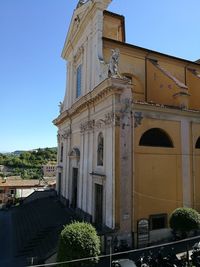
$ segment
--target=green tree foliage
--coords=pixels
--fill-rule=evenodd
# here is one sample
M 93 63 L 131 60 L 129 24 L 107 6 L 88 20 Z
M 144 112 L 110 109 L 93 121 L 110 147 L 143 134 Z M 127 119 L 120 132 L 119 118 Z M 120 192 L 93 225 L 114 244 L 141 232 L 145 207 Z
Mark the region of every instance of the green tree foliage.
M 55 148 L 50 148 L 40 149 L 39 147 L 39 149 L 31 151 L 26 151 L 22 152 L 18 155 L 12 154 L 14 153 L 8 154 L 0 154 L 0 165 L 4 165 L 12 169 L 12 174 L 15 175 L 19 175 L 23 178 L 27 179 L 31 178 L 35 179 L 39 179 L 43 176 L 42 175 L 41 165 L 45 164 L 50 161 L 56 161 L 57 159 L 57 149 Z
M 66 225 L 60 235 L 60 236 L 57 259 L 58 262 L 68 261 L 82 258 L 95 257 L 93 260 L 84 261 L 80 263 L 81 262 L 66 264 L 62 264 L 61 267 L 76 267 L 93 265 L 94 263 L 98 262 L 98 256 L 100 253 L 100 240 L 97 234 L 95 228 L 91 224 L 83 222 L 73 222 L 72 224 Z
M 174 210 L 170 216 L 170 221 L 169 219 L 170 226 L 175 232 L 180 233 L 182 238 L 188 237 L 187 236 L 188 232 L 189 232 L 193 230 L 197 230 L 200 226 L 200 214 L 195 210 L 191 208 L 187 208 L 183 207 L 185 208 L 178 208 Z

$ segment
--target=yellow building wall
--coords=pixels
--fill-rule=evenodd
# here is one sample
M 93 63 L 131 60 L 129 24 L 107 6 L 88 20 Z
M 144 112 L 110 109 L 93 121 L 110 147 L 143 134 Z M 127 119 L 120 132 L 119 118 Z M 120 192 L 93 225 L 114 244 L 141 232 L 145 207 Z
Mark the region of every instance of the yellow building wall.
M 193 65 L 183 60 L 180 60 L 160 54 L 148 53 L 144 50 L 133 46 L 126 46 L 121 43 L 115 43 L 104 39 L 103 48 L 104 59 L 106 63 L 109 63 L 112 49 L 118 48 L 120 50 L 119 71 L 122 75 L 127 76 L 132 75 L 133 91 L 133 96 L 134 100 L 152 102 L 176 107 L 180 107 L 182 103 L 189 103 L 188 109 L 193 109 L 200 110 L 200 101 L 198 101 L 200 93 L 200 79 L 189 71 L 186 69 L 189 67 L 196 70 L 200 73 L 200 68 L 197 64 Z M 183 88 L 153 64 L 151 63 L 150 59 L 156 60 L 163 69 L 168 72 L 179 82 L 186 85 L 189 88 Z M 189 93 L 189 96 L 185 96 L 186 100 L 182 100 L 184 96 L 173 96 L 178 93 L 182 93 L 186 94 Z M 112 17 L 108 19 L 116 20 Z
M 106 13 L 104 13 L 103 33 L 103 36 L 107 38 L 123 42 L 124 41 L 124 37 L 123 32 L 124 31 L 123 26 L 122 19 L 121 21 L 120 17 L 113 16 Z
M 104 52 L 103 50 L 104 55 L 104 59 L 106 63 L 109 63 L 110 58 L 111 54 L 111 49 L 119 48 L 120 52 L 119 71 L 120 72 L 122 76 L 127 76 L 132 77 L 133 89 L 133 96 L 134 100 L 146 101 L 145 100 L 145 79 L 146 81 L 145 72 L 145 59 L 141 53 L 134 53 L 130 51 L 129 50 L 117 45 L 113 46 L 112 44 L 104 43 Z
M 194 200 L 194 207 L 199 213 L 200 211 L 200 149 L 196 149 L 195 146 L 197 141 L 200 136 L 200 124 L 193 124 L 192 126 L 193 146 L 192 160 L 193 176 L 194 196 L 193 194 Z
M 189 95 L 190 93 L 189 102 L 189 108 L 191 109 L 195 109 L 199 110 L 200 108 L 200 103 L 199 99 L 200 95 L 200 78 L 194 75 L 191 71 L 187 70 L 186 71 L 186 82 L 189 89 Z
M 174 60 L 175 61 L 171 60 L 169 61 L 167 60 L 160 60 L 159 62 L 160 66 L 161 66 L 166 70 L 168 71 L 175 77 L 180 81 L 183 83 L 185 83 L 185 64 L 179 62 Z
M 132 230 L 136 232 L 137 221 L 142 218 L 149 218 L 150 215 L 165 213 L 169 214 L 176 208 L 182 206 L 182 183 L 180 145 L 180 123 L 172 121 L 165 121 L 149 119 L 144 119 L 141 126 L 135 129 L 134 152 L 135 157 L 134 160 L 135 171 L 134 176 L 134 187 L 135 189 L 133 193 L 134 197 L 133 203 L 134 209 L 134 221 L 135 229 Z M 139 142 L 142 134 L 150 128 L 161 128 L 170 136 L 174 144 L 174 148 L 167 148 L 151 147 L 139 146 Z
M 176 85 L 176 83 L 160 70 L 153 64 L 148 60 L 147 61 L 147 100 L 148 102 L 152 101 L 152 102 L 166 105 L 175 106 L 179 106 L 179 104 L 176 99 L 172 96 L 180 92 L 180 88 Z

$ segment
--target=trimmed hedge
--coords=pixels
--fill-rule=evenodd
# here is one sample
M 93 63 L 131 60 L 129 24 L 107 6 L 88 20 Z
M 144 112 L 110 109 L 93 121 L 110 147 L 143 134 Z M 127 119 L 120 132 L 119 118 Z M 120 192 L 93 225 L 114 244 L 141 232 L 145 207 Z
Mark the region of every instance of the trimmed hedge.
M 183 207 L 185 208 L 178 208 L 174 210 L 170 216 L 169 222 L 170 226 L 174 231 L 182 233 L 183 234 L 181 235 L 185 237 L 189 231 L 196 230 L 200 227 L 200 214 L 195 210 L 191 208 L 187 208 Z
M 100 253 L 100 240 L 97 234 L 95 228 L 91 224 L 83 222 L 74 222 L 65 226 L 60 235 L 58 250 L 57 259 L 58 262 L 67 261 L 78 259 L 92 257 L 96 257 L 92 260 L 85 261 L 81 262 L 59 265 L 62 266 L 76 267 L 90 265 L 94 263 L 98 262 L 98 256 Z

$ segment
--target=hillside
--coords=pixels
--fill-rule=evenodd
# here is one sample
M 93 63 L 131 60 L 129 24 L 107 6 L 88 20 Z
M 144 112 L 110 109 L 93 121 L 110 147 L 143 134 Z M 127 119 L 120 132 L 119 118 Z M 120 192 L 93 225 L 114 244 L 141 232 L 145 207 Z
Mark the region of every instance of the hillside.
M 20 151 L 20 153 L 15 153 L 15 152 L 8 154 L 4 154 L 0 153 L 0 165 L 4 165 L 4 166 L 8 167 L 9 171 L 10 174 L 15 175 L 21 175 L 22 178 L 31 179 L 31 178 L 38 179 L 42 177 L 42 173 L 41 166 L 46 163 L 50 161 L 56 161 L 57 159 L 57 148 L 46 148 L 42 149 L 40 148 L 35 150 L 27 151 Z M 1 176 L 3 175 L 1 172 Z

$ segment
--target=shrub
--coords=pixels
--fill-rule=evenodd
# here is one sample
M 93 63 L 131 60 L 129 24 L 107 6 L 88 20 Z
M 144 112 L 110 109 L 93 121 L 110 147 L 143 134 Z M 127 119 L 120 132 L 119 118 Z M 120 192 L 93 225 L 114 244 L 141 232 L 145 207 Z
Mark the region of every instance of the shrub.
M 196 230 L 199 228 L 200 224 L 200 214 L 195 210 L 191 208 L 176 208 L 178 209 L 174 210 L 170 216 L 169 223 L 170 223 L 170 227 L 176 232 L 180 232 L 182 237 L 186 237 L 188 232 L 193 231 L 191 230 Z
M 92 264 L 98 262 L 98 256 L 100 252 L 100 240 L 97 234 L 95 228 L 91 224 L 83 222 L 74 222 L 65 226 L 60 235 L 58 250 L 57 260 L 58 262 L 67 261 L 78 259 L 91 257 L 95 257 L 94 259 L 86 261 L 74 263 L 59 265 L 62 266 L 67 266 L 71 267 L 87 266 Z

